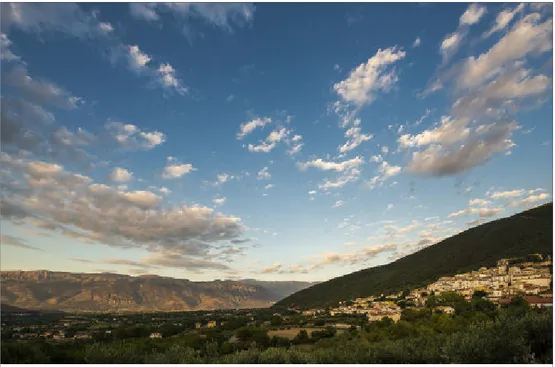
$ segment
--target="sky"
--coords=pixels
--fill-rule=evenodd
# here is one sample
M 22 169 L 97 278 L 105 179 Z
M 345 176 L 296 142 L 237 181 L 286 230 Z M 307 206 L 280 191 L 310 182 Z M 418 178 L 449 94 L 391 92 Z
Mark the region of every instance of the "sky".
M 552 31 L 552 4 L 399 4 L 135 3 L 131 4 L 1 3 L 1 79 L 1 270 L 46 270 L 95 273 L 150 274 L 195 280 L 241 279 L 322 281 L 361 269 L 386 264 L 477 225 L 552 201 Z

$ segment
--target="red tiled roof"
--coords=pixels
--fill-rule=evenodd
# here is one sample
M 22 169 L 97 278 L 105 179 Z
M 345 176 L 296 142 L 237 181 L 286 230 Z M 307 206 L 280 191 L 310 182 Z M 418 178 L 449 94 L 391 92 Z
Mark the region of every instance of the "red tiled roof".
M 552 304 L 552 297 L 547 297 L 529 296 L 525 296 L 523 297 L 528 303 L 533 304 Z

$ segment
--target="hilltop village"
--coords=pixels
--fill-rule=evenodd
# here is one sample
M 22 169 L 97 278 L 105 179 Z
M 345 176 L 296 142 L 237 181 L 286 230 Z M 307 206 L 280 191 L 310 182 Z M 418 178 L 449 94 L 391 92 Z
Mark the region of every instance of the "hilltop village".
M 340 314 L 365 314 L 369 321 L 376 321 L 388 317 L 394 321 L 400 320 L 403 308 L 424 308 L 429 296 L 438 296 L 445 293 L 454 292 L 463 296 L 466 300 L 470 300 L 477 291 L 487 299 L 496 304 L 508 303 L 514 296 L 522 295 L 532 307 L 552 307 L 552 261 L 548 255 L 545 259 L 540 255 L 531 255 L 524 259 L 502 259 L 497 262 L 497 266 L 490 268 L 483 267 L 476 271 L 459 274 L 449 277 L 443 277 L 425 287 L 420 288 L 389 295 L 381 295 L 342 301 L 339 306 L 330 310 L 314 309 L 303 311 L 304 316 L 314 315 L 328 312 L 332 316 Z M 445 313 L 454 313 L 454 308 L 447 306 L 438 306 L 437 309 Z

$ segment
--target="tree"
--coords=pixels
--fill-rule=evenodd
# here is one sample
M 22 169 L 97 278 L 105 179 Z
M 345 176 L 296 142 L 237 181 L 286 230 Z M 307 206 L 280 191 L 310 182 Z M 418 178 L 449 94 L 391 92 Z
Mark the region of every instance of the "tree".
M 283 319 L 279 316 L 276 315 L 271 317 L 270 322 L 272 326 L 277 326 L 282 325 L 283 321 Z
M 482 290 L 478 290 L 474 291 L 472 298 L 483 298 L 487 296 L 488 294 L 488 293 Z
M 299 331 L 299 332 L 292 341 L 295 344 L 300 344 L 307 343 L 311 340 L 310 339 L 306 330 L 303 329 Z
M 291 345 L 291 341 L 287 338 L 285 337 L 281 337 L 276 335 L 274 336 L 273 336 L 271 340 L 271 344 L 273 347 L 282 348 L 286 348 L 290 346 Z
M 490 301 L 486 299 L 478 298 L 474 298 L 470 303 L 471 310 L 477 312 L 481 312 L 491 317 L 493 317 L 496 312 L 496 306 Z
M 228 354 L 233 352 L 233 348 L 232 344 L 227 341 L 224 341 L 221 346 L 220 349 L 221 354 Z
M 320 320 L 316 320 L 314 323 L 315 326 L 324 326 L 325 324 L 325 320 L 321 319 Z

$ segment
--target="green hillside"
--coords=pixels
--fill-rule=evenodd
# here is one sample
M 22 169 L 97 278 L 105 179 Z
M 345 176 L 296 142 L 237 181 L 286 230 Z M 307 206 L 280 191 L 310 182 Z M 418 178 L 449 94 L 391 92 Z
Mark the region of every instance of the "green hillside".
M 552 254 L 553 240 L 553 204 L 549 203 L 510 217 L 496 220 L 465 231 L 422 250 L 386 265 L 366 269 L 327 281 L 297 292 L 275 304 L 275 308 L 294 306 L 302 308 L 336 306 L 339 301 L 372 295 L 386 294 L 423 286 L 435 281 L 440 277 L 475 270 L 483 266 L 489 267 L 495 265 L 498 259 L 524 256 L 533 253 Z

